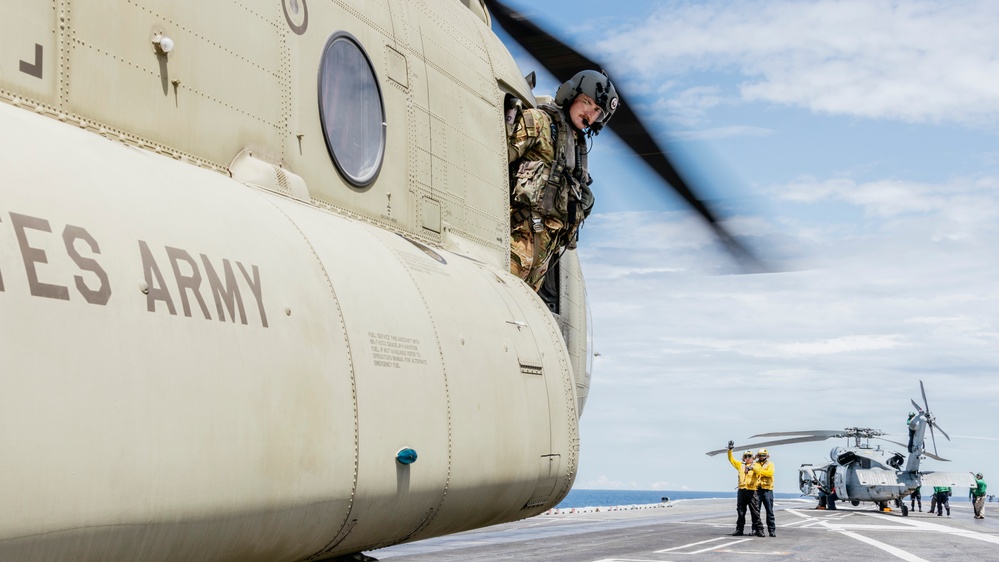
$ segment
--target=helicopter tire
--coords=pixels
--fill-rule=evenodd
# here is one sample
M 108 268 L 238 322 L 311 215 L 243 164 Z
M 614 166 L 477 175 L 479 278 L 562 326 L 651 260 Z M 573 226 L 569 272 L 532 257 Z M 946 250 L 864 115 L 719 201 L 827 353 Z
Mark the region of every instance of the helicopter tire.
M 909 511 L 908 507 L 903 504 L 901 507 L 901 512 L 903 517 L 907 517 L 909 513 Z

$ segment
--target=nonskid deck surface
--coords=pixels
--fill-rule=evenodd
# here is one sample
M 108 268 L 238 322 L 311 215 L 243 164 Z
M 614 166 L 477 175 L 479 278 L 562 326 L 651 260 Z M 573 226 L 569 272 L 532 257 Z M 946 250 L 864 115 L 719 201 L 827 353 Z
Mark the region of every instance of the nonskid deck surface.
M 521 521 L 365 553 L 378 559 L 396 562 L 512 560 L 594 562 L 659 562 L 683 560 L 903 560 L 911 562 L 944 560 L 999 561 L 999 504 L 985 504 L 985 520 L 974 520 L 970 503 L 951 503 L 951 517 L 915 511 L 903 518 L 899 512 L 879 513 L 869 504 L 830 511 L 816 511 L 812 500 L 776 500 L 777 538 L 734 537 L 735 499 L 680 500 L 669 504 L 613 508 L 562 510 Z

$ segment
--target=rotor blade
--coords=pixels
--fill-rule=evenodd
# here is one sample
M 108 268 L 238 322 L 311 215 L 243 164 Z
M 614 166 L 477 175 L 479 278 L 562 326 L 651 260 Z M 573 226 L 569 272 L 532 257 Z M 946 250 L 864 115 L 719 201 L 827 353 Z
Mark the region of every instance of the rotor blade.
M 779 432 L 764 433 L 751 436 L 751 438 L 784 436 L 799 435 L 823 436 L 827 438 L 843 435 L 843 430 L 811 430 L 809 431 Z
M 619 105 L 607 126 L 633 151 L 641 158 L 689 204 L 703 217 L 729 252 L 747 272 L 764 272 L 768 269 L 746 248 L 719 224 L 719 218 L 690 188 L 630 107 L 621 91 L 618 87 Z M 603 66 L 581 54 L 543 30 L 524 16 L 496 0 L 485 0 L 486 5 L 496 22 L 533 57 L 553 74 L 558 81 L 563 82 L 582 70 L 600 70 Z
M 924 413 L 924 412 L 923 408 L 918 405 L 914 400 L 910 399 L 910 400 L 913 405 L 920 413 Z
M 951 440 L 948 434 L 935 422 L 931 425 L 941 432 L 948 441 L 952 441 Z
M 938 456 L 925 451 L 921 454 L 932 459 L 944 462 L 950 462 L 950 460 Z
M 946 459 L 925 451 L 921 453 L 924 457 L 925 456 L 939 461 L 950 462 L 949 459 Z M 908 445 L 907 444 L 892 440 L 881 437 L 875 437 L 875 439 L 880 439 L 900 446 L 907 449 Z
M 935 438 L 932 424 L 929 425 L 931 435 L 931 439 L 933 444 L 934 450 L 934 454 L 938 454 L 937 448 L 935 442 Z
M 733 450 L 741 450 L 797 443 L 820 441 L 828 439 L 830 437 L 824 437 L 808 436 L 806 437 L 802 437 L 769 441 L 764 442 L 740 445 L 735 446 Z M 721 449 L 705 453 L 709 456 L 714 456 L 726 452 L 728 449 Z
M 875 439 L 879 439 L 882 440 L 898 445 L 907 449 L 908 445 L 907 444 L 892 440 L 881 437 L 875 437 Z
M 726 447 L 725 449 L 721 449 L 707 452 L 706 455 L 709 456 L 715 456 L 719 454 L 724 453 L 728 450 Z
M 920 380 L 920 387 L 925 406 L 926 406 L 926 411 L 929 412 L 930 410 L 924 387 L 923 382 L 924 381 Z
M 950 462 L 950 460 L 938 456 L 933 454 L 926 451 L 924 451 L 920 454 L 922 455 L 935 460 L 946 462 Z M 907 444 L 880 437 L 875 438 L 880 439 L 900 446 L 907 449 L 908 445 Z

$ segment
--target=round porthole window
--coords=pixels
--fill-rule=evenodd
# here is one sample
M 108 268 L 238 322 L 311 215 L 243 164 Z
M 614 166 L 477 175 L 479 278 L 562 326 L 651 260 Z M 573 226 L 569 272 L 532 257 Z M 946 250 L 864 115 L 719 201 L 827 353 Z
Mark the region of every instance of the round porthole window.
M 371 185 L 379 172 L 384 153 L 385 139 L 385 127 L 384 110 L 379 86 L 372 66 L 366 54 L 354 37 L 344 31 L 331 36 L 325 46 L 320 67 L 319 84 L 320 113 L 326 145 L 335 165 L 344 178 L 357 188 Z

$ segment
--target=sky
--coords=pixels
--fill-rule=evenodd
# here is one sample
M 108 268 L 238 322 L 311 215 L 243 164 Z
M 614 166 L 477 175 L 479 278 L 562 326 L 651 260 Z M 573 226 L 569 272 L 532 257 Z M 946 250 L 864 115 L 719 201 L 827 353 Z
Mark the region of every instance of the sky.
M 597 206 L 581 230 L 580 250 L 592 317 L 595 356 L 590 393 L 581 422 L 581 458 L 575 489 L 734 490 L 737 477 L 724 455 L 709 458 L 704 453 L 764 432 L 871 427 L 906 441 L 905 420 L 924 383 L 930 409 L 951 440 L 935 434 L 938 453 L 952 462 L 925 461 L 923 470 L 981 471 L 999 487 L 999 309 L 999 37 L 999 3 L 988 1 L 675 1 L 505 0 L 508 4 L 601 64 L 696 190 L 726 217 L 725 226 L 752 246 L 768 265 L 768 273 L 741 274 L 701 222 L 608 131 L 595 138 L 589 160 Z M 824 462 L 843 439 L 771 448 L 778 492 L 797 492 L 797 466 Z M 539 65 L 502 35 L 526 75 Z M 553 93 L 558 83 L 544 74 L 535 93 Z

